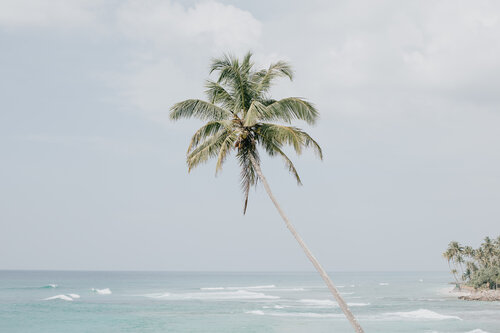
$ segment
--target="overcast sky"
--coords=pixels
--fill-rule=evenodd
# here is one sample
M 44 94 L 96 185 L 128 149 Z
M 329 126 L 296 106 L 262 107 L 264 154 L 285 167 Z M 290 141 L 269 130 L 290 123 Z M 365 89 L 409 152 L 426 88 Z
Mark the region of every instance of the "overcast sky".
M 228 52 L 240 55 L 252 49 L 258 67 L 279 59 L 290 61 L 297 73 L 294 82 L 280 82 L 273 91 L 275 97 L 302 96 L 316 104 L 322 117 L 314 128 L 299 122 L 323 146 L 325 158 L 321 163 L 310 152 L 294 159 L 305 186 L 298 187 L 278 159 L 264 159 L 263 169 L 280 202 L 318 259 L 330 270 L 444 270 L 448 268 L 441 254 L 451 239 L 475 246 L 486 236 L 498 236 L 500 228 L 500 1 L 206 1 L 2 0 L 0 10 L 0 269 L 261 270 L 308 270 L 313 269 L 285 227 L 261 186 L 251 193 L 247 215 L 243 216 L 236 163 L 230 161 L 218 177 L 212 162 L 188 174 L 184 157 L 190 135 L 202 124 L 198 121 L 168 122 L 168 109 L 174 102 L 202 96 L 210 58 Z

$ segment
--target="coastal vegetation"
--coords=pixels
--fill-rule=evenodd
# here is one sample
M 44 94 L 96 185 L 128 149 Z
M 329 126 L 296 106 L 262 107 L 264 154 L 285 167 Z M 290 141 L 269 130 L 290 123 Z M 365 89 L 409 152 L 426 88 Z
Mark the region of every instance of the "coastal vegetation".
M 170 119 L 177 120 L 184 118 L 197 118 L 206 122 L 192 137 L 187 152 L 187 164 L 189 171 L 212 158 L 216 160 L 216 174 L 220 171 L 228 156 L 233 152 L 240 166 L 241 184 L 244 196 L 243 213 L 247 210 L 250 188 L 261 182 L 287 227 L 321 276 L 347 318 L 358 333 L 363 330 L 323 268 L 314 256 L 287 217 L 273 194 L 261 168 L 260 149 L 270 156 L 280 156 L 287 168 L 299 185 L 301 180 L 293 163 L 283 150 L 289 145 L 297 154 L 301 154 L 305 148 L 312 148 L 321 159 L 322 151 L 318 143 L 306 132 L 296 126 L 288 126 L 292 121 L 299 120 L 311 125 L 317 121 L 319 113 L 311 103 L 302 98 L 292 97 L 276 100 L 270 97 L 270 89 L 274 80 L 281 77 L 293 80 L 293 70 L 287 62 L 279 61 L 264 69 L 255 69 L 250 51 L 241 59 L 228 55 L 212 60 L 209 74 L 216 74 L 216 79 L 205 82 L 207 101 L 198 99 L 189 99 L 176 104 L 171 108 Z
M 500 289 L 500 235 L 495 239 L 491 239 L 490 237 L 486 237 L 480 246 L 475 249 L 470 246 L 463 246 L 459 243 L 455 241 L 450 242 L 447 249 L 442 255 L 447 259 L 452 274 L 457 285 L 471 287 L 475 289 Z

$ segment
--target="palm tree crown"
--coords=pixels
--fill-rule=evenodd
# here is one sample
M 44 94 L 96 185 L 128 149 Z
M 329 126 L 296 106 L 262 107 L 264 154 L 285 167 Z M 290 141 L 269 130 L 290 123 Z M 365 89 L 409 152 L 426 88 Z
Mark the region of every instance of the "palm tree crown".
M 289 145 L 300 155 L 304 148 L 311 147 L 322 158 L 321 148 L 311 136 L 299 128 L 287 125 L 293 120 L 302 120 L 309 124 L 314 124 L 318 117 L 318 112 L 312 104 L 301 98 L 293 97 L 276 100 L 270 98 L 269 93 L 273 81 L 279 77 L 286 77 L 293 80 L 293 71 L 288 63 L 281 61 L 272 64 L 266 69 L 254 70 L 254 64 L 251 59 L 252 55 L 249 51 L 241 60 L 230 55 L 226 55 L 221 58 L 213 59 L 210 68 L 210 74 L 216 73 L 218 79 L 206 81 L 206 93 L 208 101 L 190 99 L 175 104 L 171 109 L 170 116 L 172 120 L 194 117 L 208 122 L 192 135 L 187 154 L 187 162 L 189 170 L 212 158 L 216 158 L 216 173 L 220 171 L 227 156 L 234 150 L 241 169 L 241 184 L 244 195 L 244 214 L 247 207 L 249 191 L 252 186 L 256 185 L 259 179 L 252 160 L 259 162 L 258 145 L 271 156 L 281 156 L 288 169 L 296 179 L 297 183 L 301 185 L 301 180 L 293 163 L 283 151 L 283 147 Z

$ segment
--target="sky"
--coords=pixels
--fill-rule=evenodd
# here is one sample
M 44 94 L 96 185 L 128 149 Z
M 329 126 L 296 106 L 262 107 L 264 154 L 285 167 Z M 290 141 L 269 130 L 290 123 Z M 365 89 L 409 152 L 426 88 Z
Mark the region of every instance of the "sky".
M 0 269 L 123 270 L 249 271 L 307 271 L 313 269 L 280 218 L 262 187 L 251 191 L 247 214 L 243 216 L 237 164 L 231 160 L 216 178 L 214 161 L 187 173 L 185 155 L 191 134 L 203 123 L 193 120 L 171 123 L 168 118 L 170 106 L 187 98 L 202 98 L 211 58 L 228 52 L 240 56 L 251 49 L 258 69 L 278 60 L 290 61 L 296 74 L 293 82 L 279 81 L 272 91 L 274 97 L 301 96 L 315 104 L 322 116 L 315 127 L 299 122 L 324 148 L 323 162 L 310 153 L 292 157 L 305 185 L 298 187 L 279 159 L 263 158 L 263 169 L 278 200 L 310 248 L 328 271 L 447 270 L 447 265 L 441 254 L 452 239 L 476 247 L 485 236 L 496 237 L 500 232 L 500 1 L 343 1 L 316 1 L 2 0 L 0 10 Z

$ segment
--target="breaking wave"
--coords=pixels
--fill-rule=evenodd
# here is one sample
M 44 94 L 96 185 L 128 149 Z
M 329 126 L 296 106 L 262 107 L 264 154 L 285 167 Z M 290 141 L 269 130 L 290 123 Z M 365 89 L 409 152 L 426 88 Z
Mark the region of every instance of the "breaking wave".
M 263 306 L 262 308 L 266 309 L 270 309 L 272 308 L 277 309 L 281 309 L 288 308 L 291 306 L 279 305 L 275 305 L 273 306 Z
M 311 313 L 289 312 L 266 312 L 259 310 L 254 310 L 250 311 L 244 312 L 248 314 L 259 315 L 263 316 L 264 315 L 270 316 L 289 317 L 298 317 L 319 318 L 339 318 L 345 316 L 342 314 L 331 314 L 315 313 Z
M 452 319 L 457 320 L 462 320 L 460 317 L 456 316 L 447 315 L 443 315 L 427 309 L 419 309 L 419 310 L 404 312 L 398 312 L 384 313 L 383 316 L 389 319 L 397 319 L 420 320 L 448 320 Z
M 61 300 L 68 301 L 73 301 L 73 299 L 69 296 L 61 294 L 62 295 L 58 295 L 46 298 L 43 300 L 59 300 L 57 299 Z
M 258 290 L 263 289 L 272 289 L 277 287 L 274 285 L 256 285 L 258 286 L 254 286 L 234 287 L 204 287 L 199 289 L 202 290 L 207 290 L 205 291 L 214 290 L 237 290 L 254 289 Z
M 96 293 L 102 295 L 107 295 L 112 294 L 111 290 L 109 288 L 101 289 L 92 288 L 91 290 Z
M 326 299 L 323 300 L 319 299 L 300 299 L 299 302 L 309 306 L 317 307 L 321 308 L 322 307 L 338 307 L 338 304 L 334 301 Z M 371 304 L 369 303 L 364 303 L 358 302 L 360 303 L 349 302 L 347 306 L 356 307 L 368 306 Z
M 200 290 L 207 290 L 205 291 L 214 290 L 223 290 L 226 288 L 224 287 L 203 287 L 205 288 L 200 288 Z
M 275 290 L 277 291 L 306 291 L 306 289 L 301 287 L 295 287 L 293 288 L 281 288 Z
M 245 290 L 238 290 L 236 291 L 208 292 L 187 293 L 177 294 L 173 293 L 153 294 L 149 294 L 144 296 L 158 299 L 173 300 L 225 300 L 248 299 L 278 299 L 281 297 L 269 295 L 263 294 L 265 293 L 252 292 Z
M 40 288 L 47 289 L 56 288 L 59 286 L 56 284 L 49 284 L 44 286 L 43 286 Z

